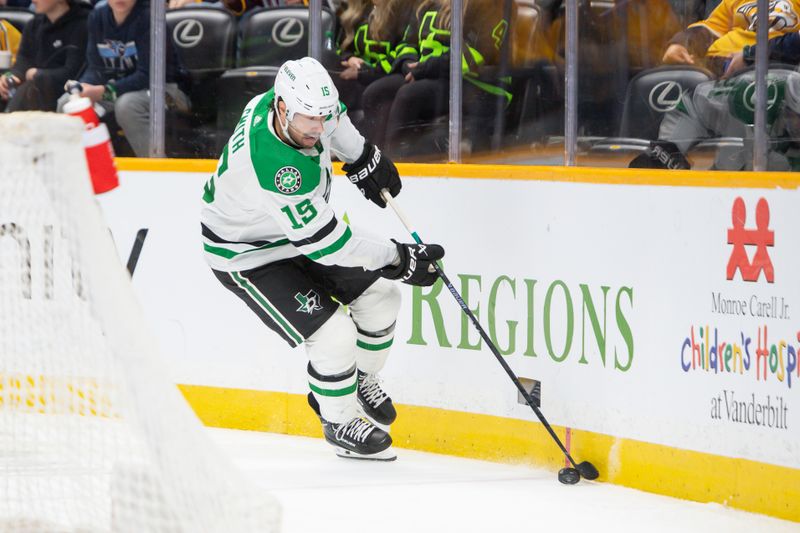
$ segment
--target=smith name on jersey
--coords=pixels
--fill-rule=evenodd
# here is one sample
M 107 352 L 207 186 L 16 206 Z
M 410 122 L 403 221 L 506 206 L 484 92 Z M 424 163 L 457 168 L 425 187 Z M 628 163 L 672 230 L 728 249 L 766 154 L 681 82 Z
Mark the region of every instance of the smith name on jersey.
M 284 143 L 273 130 L 275 91 L 271 90 L 252 99 L 247 105 L 219 160 L 216 171 L 205 185 L 201 215 L 203 243 L 206 261 L 213 269 L 226 272 L 246 270 L 273 262 L 303 255 L 319 263 L 377 270 L 392 262 L 397 256 L 396 246 L 389 240 L 354 229 L 337 217 L 328 203 L 332 176 L 331 151 L 340 159 L 349 162 L 355 161 L 361 155 L 365 142 L 348 117 L 345 108 L 341 103 L 339 116 L 328 118 L 339 122 L 331 134 L 322 136 L 312 149 L 298 149 Z

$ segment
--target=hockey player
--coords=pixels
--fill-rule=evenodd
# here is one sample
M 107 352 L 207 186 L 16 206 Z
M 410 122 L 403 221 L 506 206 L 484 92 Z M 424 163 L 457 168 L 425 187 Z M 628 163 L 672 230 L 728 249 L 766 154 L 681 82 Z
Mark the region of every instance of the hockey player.
M 331 189 L 331 152 L 346 162 L 344 170 L 366 198 L 385 208 L 380 192 L 384 187 L 395 197 L 402 187 L 395 165 L 353 127 L 328 72 L 315 60 L 308 57 L 281 65 L 273 89 L 250 100 L 220 158 L 216 171 L 205 186 L 201 216 L 205 256 L 216 277 L 292 347 L 304 344 L 308 358 L 309 403 L 321 420 L 325 437 L 342 457 L 384 460 L 394 460 L 388 428 L 397 415 L 391 401 L 377 379 L 391 347 L 401 297 L 392 279 L 415 285 L 431 285 L 438 278 L 431 264 L 445 255 L 439 245 L 402 244 L 352 228 L 336 216 L 328 202 Z

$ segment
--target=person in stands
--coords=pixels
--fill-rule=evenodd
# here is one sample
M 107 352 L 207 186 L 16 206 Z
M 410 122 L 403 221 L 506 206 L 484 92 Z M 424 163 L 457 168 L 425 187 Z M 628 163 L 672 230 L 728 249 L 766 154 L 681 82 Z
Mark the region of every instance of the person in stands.
M 113 111 L 116 121 L 122 129 L 136 156 L 145 157 L 149 154 L 150 131 L 149 61 L 150 55 L 150 19 L 149 4 L 143 0 L 108 0 L 108 4 L 95 7 L 90 16 L 88 22 L 87 68 L 78 80 L 81 85 L 80 95 L 99 103 L 108 112 Z M 178 73 L 175 52 L 171 45 L 171 40 L 167 38 L 167 50 L 165 96 L 168 109 L 189 111 L 189 99 L 177 86 Z M 72 95 L 66 93 L 59 101 L 59 111 Z
M 58 97 L 65 82 L 76 75 L 84 63 L 87 38 L 87 19 L 91 10 L 90 6 L 73 0 L 33 0 L 37 15 L 25 26 L 15 62 L 11 69 L 0 77 L 0 98 L 7 102 L 5 112 L 28 110 L 55 111 Z

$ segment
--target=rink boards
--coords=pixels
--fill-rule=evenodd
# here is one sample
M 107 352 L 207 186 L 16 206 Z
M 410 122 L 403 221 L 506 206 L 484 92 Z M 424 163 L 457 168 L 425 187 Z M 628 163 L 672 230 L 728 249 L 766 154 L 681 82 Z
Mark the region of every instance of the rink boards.
M 444 269 L 519 377 L 541 381 L 542 410 L 578 459 L 592 460 L 606 481 L 698 501 L 712 501 L 800 522 L 800 205 L 799 178 L 793 174 L 708 173 L 453 165 L 400 165 L 405 184 L 398 201 L 424 240 L 446 246 Z M 203 185 L 216 163 L 207 161 L 147 161 L 119 159 L 122 187 L 99 198 L 121 255 L 126 262 L 138 230 L 149 229 L 133 281 L 157 336 L 170 371 L 201 418 L 209 425 L 319 436 L 319 425 L 303 398 L 307 389 L 304 351 L 292 350 L 217 282 L 203 261 L 198 216 Z M 519 403 L 516 390 L 442 284 L 427 290 L 402 286 L 403 298 L 392 354 L 384 372 L 385 385 L 400 406 L 392 434 L 398 446 L 493 460 L 561 466 L 564 460 L 529 408 Z M 351 183 L 335 179 L 331 203 L 355 227 L 408 242 L 408 235 L 393 213 L 365 201 Z

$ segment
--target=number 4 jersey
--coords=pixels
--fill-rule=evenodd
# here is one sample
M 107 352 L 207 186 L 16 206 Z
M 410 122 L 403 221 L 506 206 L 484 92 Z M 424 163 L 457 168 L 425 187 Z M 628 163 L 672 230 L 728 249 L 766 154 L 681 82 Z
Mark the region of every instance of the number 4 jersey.
M 364 139 L 352 124 L 341 104 L 338 125 L 330 136 L 323 136 L 313 149 L 296 149 L 281 141 L 274 129 L 273 90 L 252 99 L 247 105 L 218 163 L 218 167 L 204 188 L 201 224 L 206 261 L 215 270 L 228 272 L 246 270 L 277 261 L 303 255 L 319 263 L 377 270 L 392 262 L 397 256 L 396 246 L 388 239 L 371 236 L 362 231 L 356 231 L 337 217 L 328 203 L 331 187 L 331 152 L 344 161 L 355 161 L 363 151 Z

